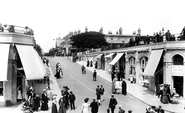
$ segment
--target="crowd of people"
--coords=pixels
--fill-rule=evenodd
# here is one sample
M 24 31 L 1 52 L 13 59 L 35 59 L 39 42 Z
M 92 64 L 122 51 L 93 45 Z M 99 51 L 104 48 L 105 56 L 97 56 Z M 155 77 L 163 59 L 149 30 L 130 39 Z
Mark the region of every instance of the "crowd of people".
M 32 111 L 40 111 L 38 110 L 47 111 L 49 109 L 48 105 L 48 101 L 51 99 L 52 93 L 50 92 L 48 86 L 47 88 L 43 90 L 43 92 L 41 96 L 41 97 L 40 99 L 40 95 L 35 93 L 35 89 L 31 86 L 29 86 L 27 90 L 27 94 L 26 92 L 27 97 L 24 101 L 23 105 L 23 109 L 22 110 L 26 111 L 26 110 L 34 112 Z
M 148 106 L 146 109 L 146 113 L 164 113 L 165 112 L 162 108 L 162 106 L 157 106 L 159 107 L 153 106 Z
M 66 111 L 70 108 L 71 110 L 75 110 L 76 109 L 75 104 L 76 97 L 74 93 L 72 92 L 74 91 L 69 91 L 69 90 L 68 86 L 64 86 L 62 90 L 61 91 L 61 95 L 59 100 L 58 101 L 57 103 L 57 97 L 56 99 L 57 95 L 55 93 L 52 98 L 52 102 L 51 113 L 66 113 Z M 59 109 L 57 109 L 57 104 L 59 107 Z
M 163 84 L 159 87 L 158 88 L 158 89 L 156 93 L 156 94 L 160 99 L 161 102 L 165 104 L 171 103 L 175 102 L 174 98 L 178 98 L 179 96 L 179 94 L 177 94 L 175 89 L 174 87 L 171 91 L 170 86 L 169 84 Z

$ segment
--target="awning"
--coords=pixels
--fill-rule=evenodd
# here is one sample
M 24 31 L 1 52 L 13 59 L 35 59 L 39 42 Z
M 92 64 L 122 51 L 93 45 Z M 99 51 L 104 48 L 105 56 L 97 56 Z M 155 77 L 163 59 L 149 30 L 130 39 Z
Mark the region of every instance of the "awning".
M 43 63 L 42 63 L 41 59 L 36 51 L 33 47 L 34 46 L 22 45 L 16 45 L 21 61 L 26 75 L 26 79 L 29 80 L 43 79 L 46 74 L 46 70 Z
M 122 56 L 124 53 L 117 53 L 116 57 L 108 64 L 113 65 L 122 57 Z
M 152 50 L 151 54 L 145 69 L 143 75 L 146 76 L 154 76 L 156 70 L 160 60 L 161 56 L 163 52 L 163 50 Z
M 113 53 L 111 53 L 105 56 L 106 58 L 111 57 L 113 57 L 111 56 L 115 54 Z
M 7 81 L 7 75 L 8 69 L 7 71 L 8 67 L 8 63 L 9 53 L 10 45 L 8 44 L 0 44 L 0 49 L 1 53 L 0 57 L 1 61 L 0 66 L 1 71 L 0 72 L 0 81 Z
M 101 58 L 101 56 L 104 54 L 99 54 L 99 55 L 94 58 L 94 59 Z

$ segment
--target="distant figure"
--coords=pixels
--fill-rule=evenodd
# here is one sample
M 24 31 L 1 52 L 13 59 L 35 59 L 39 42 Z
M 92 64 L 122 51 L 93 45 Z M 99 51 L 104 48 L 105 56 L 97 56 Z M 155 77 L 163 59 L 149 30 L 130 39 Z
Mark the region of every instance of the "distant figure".
M 94 97 L 93 99 L 93 103 L 92 101 L 90 105 L 91 109 L 91 113 L 98 113 L 99 106 L 97 101 L 96 103 L 96 101 Z
M 165 34 L 167 42 L 168 41 L 170 41 L 171 35 L 170 31 L 168 30 Z
M 95 65 L 95 69 L 99 68 L 98 67 L 98 62 L 96 60 Z
M 97 74 L 96 70 L 94 70 L 93 75 L 93 81 L 94 81 L 98 80 L 95 78 L 97 78 Z
M 82 74 L 85 74 L 86 73 L 86 69 L 84 65 L 82 65 L 81 68 Z
M 111 95 L 111 98 L 109 102 L 109 108 L 111 109 L 111 113 L 114 113 L 115 108 L 117 104 L 117 101 L 114 97 L 114 95 Z
M 49 61 L 50 60 L 46 59 L 46 64 L 49 68 Z
M 91 59 L 90 63 L 90 67 L 93 67 L 93 61 Z
M 182 39 L 185 39 L 185 25 L 180 34 L 182 35 Z
M 87 66 L 88 68 L 90 63 L 88 59 L 87 61 Z

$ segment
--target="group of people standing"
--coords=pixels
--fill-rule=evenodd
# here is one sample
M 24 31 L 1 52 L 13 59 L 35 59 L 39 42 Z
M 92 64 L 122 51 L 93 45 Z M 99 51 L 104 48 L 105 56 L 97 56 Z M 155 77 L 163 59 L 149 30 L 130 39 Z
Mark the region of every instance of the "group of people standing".
M 103 87 L 103 85 L 100 86 L 98 85 L 97 84 L 96 93 L 97 98 L 96 98 L 99 105 L 101 105 L 101 102 L 104 100 L 103 97 L 105 90 Z
M 87 60 L 87 67 L 93 67 L 93 61 L 91 60 L 92 61 Z
M 179 96 L 176 92 L 174 87 L 172 91 L 171 92 L 170 85 L 168 84 L 164 84 L 160 86 L 158 91 L 156 95 L 159 97 L 160 97 L 160 101 L 165 104 L 172 103 L 173 101 L 173 97 L 175 96 Z
M 35 90 L 32 86 L 30 87 L 29 87 L 26 94 L 27 94 L 27 98 L 24 103 L 23 106 L 23 108 L 28 108 L 32 111 L 40 111 L 38 110 L 47 111 L 49 109 L 48 104 L 49 101 L 51 97 L 51 93 L 49 93 L 48 89 L 44 89 L 42 94 L 40 99 L 39 93 L 38 95 L 37 93 L 36 95 Z
M 69 88 L 66 86 L 64 86 L 62 91 L 61 92 L 61 96 L 58 102 L 59 107 L 59 111 L 57 108 L 57 101 L 56 99 L 57 95 L 53 95 L 52 102 L 52 108 L 51 112 L 52 111 L 51 113 L 66 113 L 66 112 L 69 108 L 69 104 L 71 109 L 71 110 L 75 110 L 75 103 L 76 97 L 72 91 L 69 92 Z

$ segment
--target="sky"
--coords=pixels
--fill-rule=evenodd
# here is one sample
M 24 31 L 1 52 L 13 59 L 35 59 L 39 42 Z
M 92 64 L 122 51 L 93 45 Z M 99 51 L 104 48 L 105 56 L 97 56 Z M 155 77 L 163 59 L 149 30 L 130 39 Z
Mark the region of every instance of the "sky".
M 79 31 L 84 32 L 87 25 L 88 31 L 99 31 L 102 26 L 103 29 L 103 33 L 106 34 L 111 30 L 114 35 L 118 31 L 121 26 L 123 30 L 123 34 L 131 34 L 135 31 L 137 31 L 140 27 L 141 31 L 141 35 L 152 35 L 156 32 L 161 31 L 164 27 L 165 31 L 169 30 L 173 34 L 179 34 L 182 30 L 185 25 L 185 6 L 184 8 L 185 0 L 0 0 L 0 5 L 1 9 L 0 14 L 0 23 L 4 24 L 22 26 L 28 26 L 34 30 L 34 35 L 36 43 L 40 45 L 44 52 L 48 52 L 52 47 L 55 47 L 55 39 L 59 37 L 64 37 L 70 32 Z

